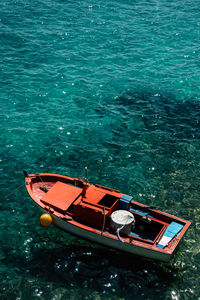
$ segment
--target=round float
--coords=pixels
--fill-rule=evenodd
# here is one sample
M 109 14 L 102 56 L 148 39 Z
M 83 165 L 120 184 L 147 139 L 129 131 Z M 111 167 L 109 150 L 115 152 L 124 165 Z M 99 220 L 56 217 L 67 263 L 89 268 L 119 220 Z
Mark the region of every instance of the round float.
M 40 222 L 42 226 L 46 227 L 50 226 L 52 222 L 52 218 L 50 214 L 46 213 L 44 213 L 44 214 L 40 216 Z

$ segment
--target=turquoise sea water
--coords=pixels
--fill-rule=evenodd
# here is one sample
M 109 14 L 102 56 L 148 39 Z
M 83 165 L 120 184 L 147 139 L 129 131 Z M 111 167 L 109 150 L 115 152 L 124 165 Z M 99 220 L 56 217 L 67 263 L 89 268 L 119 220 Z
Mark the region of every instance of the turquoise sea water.
M 200 168 L 200 16 L 199 2 L 193 0 L 177 1 L 143 0 L 139 1 L 117 0 L 106 1 L 16 0 L 2 1 L 0 13 L 0 105 L 1 123 L 0 168 L 1 172 L 0 233 L 1 240 L 0 253 L 0 299 L 134 299 L 200 299 L 200 237 L 200 194 L 199 190 Z M 90 182 L 110 186 L 133 196 L 136 201 L 155 205 L 161 209 L 191 221 L 191 226 L 177 253 L 168 265 L 145 261 L 136 257 L 129 257 L 77 239 L 53 227 L 44 230 L 39 223 L 39 212 L 22 186 L 24 182 L 22 171 L 25 167 L 31 172 L 48 172 L 66 174 L 75 177 L 83 176 L 86 164 Z

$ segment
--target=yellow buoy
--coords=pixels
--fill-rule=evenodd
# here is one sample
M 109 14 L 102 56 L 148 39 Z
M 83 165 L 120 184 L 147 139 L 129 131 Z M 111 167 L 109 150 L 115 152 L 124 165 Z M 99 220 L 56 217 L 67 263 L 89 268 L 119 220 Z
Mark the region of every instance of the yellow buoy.
M 40 216 L 40 221 L 41 225 L 46 227 L 50 226 L 52 222 L 52 218 L 50 214 L 46 213 L 44 213 L 44 214 Z

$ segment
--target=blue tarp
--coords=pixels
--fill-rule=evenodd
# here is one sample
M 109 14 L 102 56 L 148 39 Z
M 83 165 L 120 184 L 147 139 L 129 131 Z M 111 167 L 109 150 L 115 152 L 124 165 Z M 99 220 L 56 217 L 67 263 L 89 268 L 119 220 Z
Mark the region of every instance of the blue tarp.
M 120 200 L 119 203 L 118 209 L 120 209 L 127 210 L 129 207 L 131 201 L 133 197 L 132 196 L 124 195 L 126 194 L 122 195 Z
M 168 227 L 165 232 L 162 238 L 157 246 L 157 247 L 162 249 L 168 244 L 170 240 L 174 238 L 182 229 L 185 226 L 181 224 L 174 221 L 168 226 Z M 165 239 L 167 243 L 164 242 Z
M 148 211 L 143 211 L 138 209 L 130 208 L 130 211 L 132 211 L 138 214 L 143 216 L 147 216 L 152 218 L 154 217 L 150 215 Z

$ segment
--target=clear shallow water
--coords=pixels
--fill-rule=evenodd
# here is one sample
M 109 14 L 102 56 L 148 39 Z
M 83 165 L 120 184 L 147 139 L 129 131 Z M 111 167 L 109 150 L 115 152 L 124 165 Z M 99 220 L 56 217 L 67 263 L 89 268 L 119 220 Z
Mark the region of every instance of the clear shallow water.
M 200 13 L 197 1 L 174 2 L 162 1 L 69 1 L 1 1 L 0 18 L 1 22 L 0 41 L 1 63 L 0 67 L 1 143 L 0 151 L 1 191 L 0 214 L 1 218 L 0 277 L 1 299 L 68 299 L 194 299 L 200 298 L 199 281 L 200 243 L 199 239 L 200 221 L 199 191 L 200 141 L 200 104 L 199 90 L 200 82 L 199 47 Z M 47 230 L 39 226 L 39 213 L 22 187 L 11 194 L 12 190 L 23 184 L 22 169 L 26 168 L 33 172 L 52 172 L 81 177 L 86 164 L 90 182 L 111 186 L 134 196 L 136 201 L 155 205 L 159 208 L 192 221 L 192 225 L 180 247 L 179 251 L 168 265 L 144 261 L 138 258 L 131 258 L 76 239 L 52 227 Z

